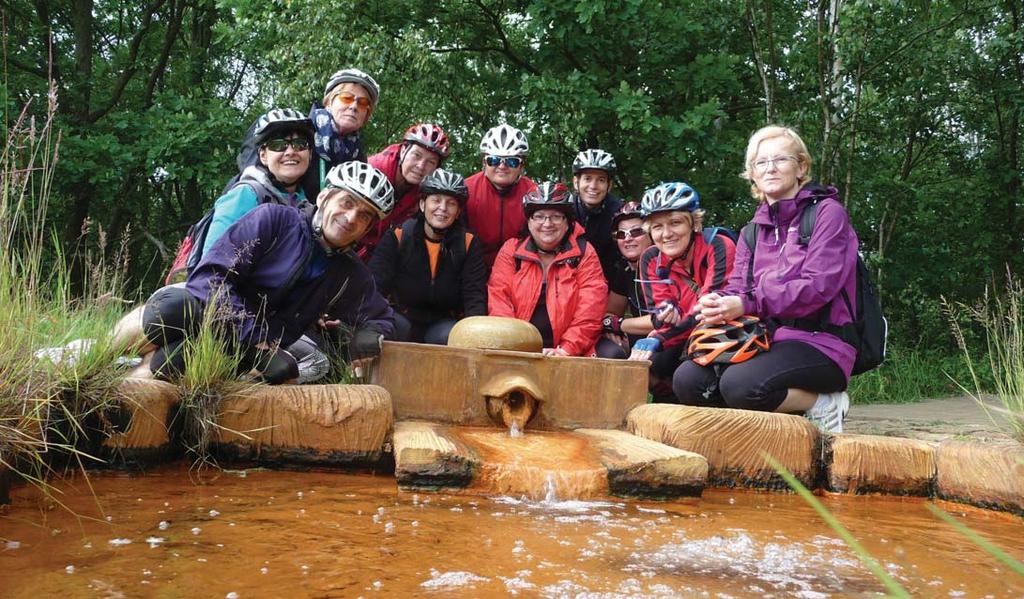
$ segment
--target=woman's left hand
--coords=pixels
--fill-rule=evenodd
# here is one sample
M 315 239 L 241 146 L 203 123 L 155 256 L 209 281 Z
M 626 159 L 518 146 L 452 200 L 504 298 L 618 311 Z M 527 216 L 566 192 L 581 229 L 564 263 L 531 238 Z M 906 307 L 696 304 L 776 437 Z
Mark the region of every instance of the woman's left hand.
M 542 354 L 546 356 L 563 357 L 569 356 L 568 352 L 560 347 L 556 347 L 552 348 L 543 348 Z

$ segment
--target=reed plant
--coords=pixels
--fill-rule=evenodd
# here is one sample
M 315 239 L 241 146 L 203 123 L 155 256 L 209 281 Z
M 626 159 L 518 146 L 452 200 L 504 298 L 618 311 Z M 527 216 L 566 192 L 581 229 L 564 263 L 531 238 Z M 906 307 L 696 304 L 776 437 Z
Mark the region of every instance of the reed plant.
M 1004 416 L 1011 433 L 1018 441 L 1024 442 L 1024 283 L 1009 271 L 1001 292 L 994 286 L 987 288 L 982 300 L 974 305 L 946 303 L 947 313 L 969 374 L 970 384 L 960 386 L 987 410 L 993 410 Z M 983 331 L 985 354 L 980 356 L 968 339 L 970 331 L 961 324 L 963 314 Z M 989 389 L 994 391 L 1003 407 L 995 407 L 981 400 Z M 987 384 L 984 375 L 987 368 L 991 373 L 991 382 Z
M 87 295 L 72 296 L 63 248 L 53 237 L 46 220 L 50 191 L 58 156 L 60 137 L 53 129 L 57 95 L 51 87 L 44 116 L 36 117 L 27 106 L 13 122 L 6 122 L 0 159 L 0 307 L 0 442 L 0 471 L 5 469 L 50 493 L 48 480 L 53 473 L 73 465 L 81 469 L 88 462 L 100 461 L 89 448 L 111 429 L 107 413 L 116 406 L 122 374 L 111 367 L 121 352 L 105 334 L 120 312 L 118 284 L 124 278 L 115 272 L 126 260 L 95 260 Z M 96 302 L 102 295 L 107 301 Z

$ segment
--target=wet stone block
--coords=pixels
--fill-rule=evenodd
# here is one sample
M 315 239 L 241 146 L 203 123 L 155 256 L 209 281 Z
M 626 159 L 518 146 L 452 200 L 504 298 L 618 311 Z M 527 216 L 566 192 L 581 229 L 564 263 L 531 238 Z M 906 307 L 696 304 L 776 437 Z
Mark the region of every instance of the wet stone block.
M 629 410 L 645 402 L 647 394 L 647 370 L 645 364 L 638 362 L 571 357 L 557 358 L 524 352 L 473 349 L 408 343 L 385 342 L 378 372 L 378 383 L 390 391 L 398 420 L 424 420 L 464 426 L 490 426 L 494 424 L 488 413 L 488 397 L 502 397 L 514 393 L 528 393 L 538 401 L 537 413 L 527 425 L 527 430 L 553 430 L 581 428 L 620 428 Z
M 1011 441 L 985 444 L 956 441 L 944 441 L 936 451 L 937 474 L 936 489 L 939 497 L 991 509 L 996 509 L 1024 515 L 1024 446 Z
M 227 457 L 275 465 L 322 465 L 356 467 L 374 466 L 384 458 L 384 447 L 393 424 L 390 396 L 383 388 L 371 385 L 287 385 L 255 388 L 249 395 L 226 398 L 222 403 L 218 423 L 221 428 L 216 444 L 218 453 Z
M 463 446 L 447 434 L 448 427 L 434 423 L 414 421 L 396 422 L 392 443 L 395 460 L 395 474 L 400 487 L 430 490 L 455 489 L 464 488 L 470 484 L 479 468 L 479 461 Z
M 829 491 L 854 494 L 879 493 L 894 495 L 927 496 L 932 495 L 936 472 L 935 446 L 923 441 L 894 437 L 848 434 L 837 434 L 826 441 L 826 455 L 831 457 L 827 475 Z
M 627 419 L 627 430 L 636 435 L 704 456 L 709 464 L 708 485 L 715 486 L 763 488 L 786 490 L 789 486 L 762 457 L 762 452 L 770 454 L 790 471 L 804 485 L 813 487 L 818 469 L 818 457 L 821 445 L 819 432 L 809 421 L 799 416 L 729 409 L 705 408 L 667 404 L 647 404 L 631 410 Z
M 111 419 L 115 424 L 115 432 L 103 442 L 102 455 L 115 465 L 149 463 L 168 458 L 176 452 L 172 444 L 170 430 L 180 404 L 180 393 L 177 387 L 168 383 L 154 380 L 129 378 L 122 383 L 118 390 L 120 408 Z
M 639 437 L 623 431 L 596 429 L 576 429 L 575 433 L 588 437 L 599 454 L 599 460 L 607 471 L 608 485 L 610 494 L 627 497 L 661 498 L 698 497 L 702 494 L 708 474 L 708 462 L 703 456 Z

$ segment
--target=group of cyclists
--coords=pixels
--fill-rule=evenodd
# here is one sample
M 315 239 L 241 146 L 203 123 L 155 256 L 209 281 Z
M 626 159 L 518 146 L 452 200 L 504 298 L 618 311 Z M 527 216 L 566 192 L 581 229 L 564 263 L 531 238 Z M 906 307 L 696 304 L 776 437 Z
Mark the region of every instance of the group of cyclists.
M 612 194 L 616 163 L 610 152 L 591 147 L 575 156 L 571 188 L 560 182 L 535 183 L 525 174 L 530 148 L 525 132 L 504 123 L 487 130 L 479 144 L 481 170 L 466 178 L 443 167 L 452 150 L 446 133 L 435 123 L 414 123 L 397 142 L 367 157 L 360 135 L 382 96 L 373 77 L 357 69 L 344 69 L 330 76 L 322 100 L 306 114 L 290 109 L 271 109 L 251 127 L 239 157 L 240 172 L 217 201 L 187 249 L 185 280 L 160 288 L 122 329 L 134 322 L 144 339 L 145 373 L 172 378 L 188 367 L 184 342 L 197 333 L 204 318 L 220 322 L 223 340 L 244 356 L 238 372 L 271 383 L 315 381 L 327 372 L 332 351 L 344 351 L 357 367 L 379 355 L 382 339 L 444 344 L 458 319 L 485 314 L 532 322 L 543 338 L 545 355 L 650 360 L 650 387 L 655 401 L 805 414 L 825 430 L 839 431 L 850 402 L 845 392 L 856 351 L 826 328 L 851 323 L 854 306 L 835 301 L 842 291 L 853 297 L 858 241 L 835 189 L 811 181 L 812 156 L 793 129 L 768 125 L 749 140 L 742 173 L 759 205 L 744 234 L 705 225 L 700 193 L 685 182 L 662 183 L 647 189 L 638 203 Z M 800 238 L 800 214 L 813 203 L 817 216 L 809 239 Z

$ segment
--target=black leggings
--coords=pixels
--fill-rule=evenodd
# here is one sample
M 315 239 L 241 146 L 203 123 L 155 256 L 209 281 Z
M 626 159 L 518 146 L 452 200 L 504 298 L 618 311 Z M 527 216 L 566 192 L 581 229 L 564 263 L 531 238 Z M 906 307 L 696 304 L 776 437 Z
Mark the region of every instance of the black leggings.
M 818 393 L 829 393 L 844 390 L 848 381 L 838 365 L 814 347 L 799 341 L 784 341 L 772 344 L 770 351 L 762 353 L 744 363 L 724 366 L 716 365 L 705 367 L 688 360 L 682 363 L 673 375 L 673 390 L 680 403 L 688 405 L 731 408 L 773 412 L 783 403 L 790 387 Z
M 187 340 L 197 337 L 206 307 L 188 292 L 182 284 L 163 287 L 158 290 L 147 300 L 142 317 L 143 331 L 147 340 L 158 346 L 151 360 L 150 369 L 157 377 L 165 380 L 180 376 L 186 368 L 186 356 L 185 345 Z M 241 347 L 242 357 L 238 371 L 239 376 L 254 369 L 261 373 L 260 380 L 270 384 L 278 384 L 298 377 L 297 361 L 286 351 L 261 350 L 251 346 Z M 231 335 L 223 335 L 225 344 L 230 350 L 238 345 L 230 340 Z

